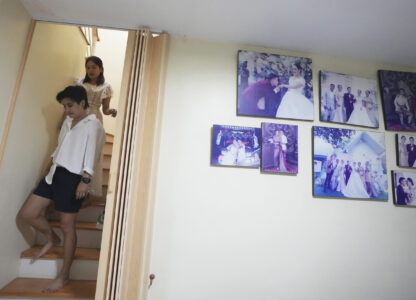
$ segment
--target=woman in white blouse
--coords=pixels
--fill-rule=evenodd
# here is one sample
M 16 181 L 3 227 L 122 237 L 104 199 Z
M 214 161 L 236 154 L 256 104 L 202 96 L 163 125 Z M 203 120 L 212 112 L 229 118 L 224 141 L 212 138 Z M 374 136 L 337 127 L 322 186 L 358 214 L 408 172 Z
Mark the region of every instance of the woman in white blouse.
M 33 262 L 43 256 L 55 245 L 60 244 L 60 239 L 45 218 L 44 213 L 47 206 L 53 201 L 56 209 L 60 214 L 60 226 L 64 236 L 63 246 L 64 250 L 63 266 L 56 279 L 44 288 L 44 292 L 49 293 L 56 291 L 68 283 L 69 279 L 69 273 L 73 258 L 76 244 L 75 217 L 89 191 L 89 186 L 94 174 L 95 165 L 100 157 L 105 138 L 104 130 L 101 123 L 94 114 L 88 115 L 88 103 L 85 89 L 81 86 L 69 86 L 57 94 L 57 101 L 63 105 L 67 117 L 62 125 L 58 141 L 58 145 L 52 156 L 52 161 L 47 174 L 40 182 L 36 189 L 28 198 L 18 213 L 18 218 L 31 225 L 46 236 L 47 242 L 33 258 Z

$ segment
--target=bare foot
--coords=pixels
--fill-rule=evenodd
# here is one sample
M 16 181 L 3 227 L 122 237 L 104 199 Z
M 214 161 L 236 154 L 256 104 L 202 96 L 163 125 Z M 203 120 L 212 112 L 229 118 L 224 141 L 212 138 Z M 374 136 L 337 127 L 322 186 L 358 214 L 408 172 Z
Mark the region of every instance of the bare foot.
M 44 293 L 53 293 L 65 286 L 69 281 L 69 280 L 67 277 L 66 279 L 60 278 L 58 277 L 45 287 L 42 291 Z
M 41 249 L 41 250 L 35 253 L 32 258 L 30 263 L 32 264 L 35 262 L 44 255 L 54 246 L 59 245 L 61 241 L 58 235 L 53 231 L 52 232 L 52 239 L 47 242 Z

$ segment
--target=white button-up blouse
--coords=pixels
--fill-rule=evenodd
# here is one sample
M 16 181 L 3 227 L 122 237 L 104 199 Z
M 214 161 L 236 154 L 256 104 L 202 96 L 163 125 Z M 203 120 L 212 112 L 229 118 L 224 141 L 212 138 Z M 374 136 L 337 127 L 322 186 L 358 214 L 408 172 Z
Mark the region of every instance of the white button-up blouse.
M 58 146 L 52 155 L 53 161 L 53 165 L 44 180 L 49 184 L 51 184 L 57 166 L 63 167 L 72 173 L 82 175 L 84 171 L 94 177 L 94 166 L 100 156 L 105 140 L 105 132 L 101 123 L 93 113 L 83 119 L 71 129 L 72 119 L 67 117 L 64 122 L 61 129 L 58 140 Z

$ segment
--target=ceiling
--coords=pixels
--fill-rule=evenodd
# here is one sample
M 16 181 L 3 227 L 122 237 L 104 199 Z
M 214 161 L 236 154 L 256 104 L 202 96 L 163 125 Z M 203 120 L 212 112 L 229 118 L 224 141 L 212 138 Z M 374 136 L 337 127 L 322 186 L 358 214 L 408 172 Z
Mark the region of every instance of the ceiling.
M 40 20 L 130 29 L 146 27 L 156 31 L 167 31 L 170 35 L 203 40 L 260 46 L 351 58 L 389 64 L 416 67 L 416 0 L 397 0 L 393 1 L 381 0 L 253 0 L 208 0 L 204 1 L 194 0 L 20 0 L 35 19 Z

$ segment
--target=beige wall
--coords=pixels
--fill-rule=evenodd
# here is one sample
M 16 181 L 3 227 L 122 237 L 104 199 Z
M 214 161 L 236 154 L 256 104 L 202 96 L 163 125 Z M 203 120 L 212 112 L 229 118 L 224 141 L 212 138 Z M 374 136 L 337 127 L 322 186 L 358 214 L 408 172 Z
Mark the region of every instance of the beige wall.
M 31 17 L 20 3 L 20 1 L 12 0 L 1 0 L 0 3 L 0 73 L 0 103 L 2 108 L 0 111 L 0 137 L 2 136 L 10 102 L 18 73 L 19 68 L 25 45 L 31 19 Z
M 112 87 L 114 93 L 110 102 L 110 108 L 118 108 L 121 83 L 127 39 L 128 32 L 126 31 L 103 29 L 98 29 L 100 41 L 96 42 L 94 55 L 95 55 L 101 58 L 103 62 L 105 79 Z M 107 133 L 115 134 L 116 118 L 110 117 L 112 116 L 103 115 L 103 125 Z
M 376 79 L 376 71 L 381 68 L 401 70 L 393 66 L 385 66 L 371 62 L 252 47 L 204 42 L 172 37 L 169 54 L 156 194 L 154 233 L 150 273 L 154 273 L 156 277 L 149 291 L 149 300 L 165 300 L 188 299 L 197 300 L 214 299 L 219 300 L 288 299 L 366 299 L 370 300 L 393 299 L 413 299 L 416 292 L 415 254 L 416 244 L 416 209 L 394 207 L 389 175 L 389 198 L 387 202 L 312 198 L 312 149 L 311 126 L 326 124 L 318 121 L 318 73 L 320 69 Z M 311 57 L 313 61 L 315 122 L 281 120 L 236 116 L 237 53 L 238 49 L 245 49 Z M 213 124 L 260 127 L 262 121 L 299 125 L 299 174 L 292 176 L 263 174 L 257 169 L 210 167 L 211 129 Z M 395 132 L 386 132 L 387 170 L 396 169 L 394 139 Z M 384 132 L 382 121 L 378 132 Z
M 15 215 L 25 199 L 36 185 L 39 179 L 43 168 L 55 146 L 58 133 L 58 123 L 62 115 L 61 105 L 55 101 L 56 94 L 68 84 L 72 84 L 75 77 L 82 76 L 84 72 L 85 43 L 77 27 L 41 23 L 37 22 L 16 105 L 4 158 L 0 171 L 0 215 L 0 239 L 2 243 L 0 250 L 0 270 L 8 270 L 8 272 L 0 271 L 0 287 L 5 284 L 16 276 L 20 252 L 26 249 L 31 241 L 30 234 L 26 242 L 17 229 L 15 223 Z M 1 39 L 0 45 L 9 42 Z

